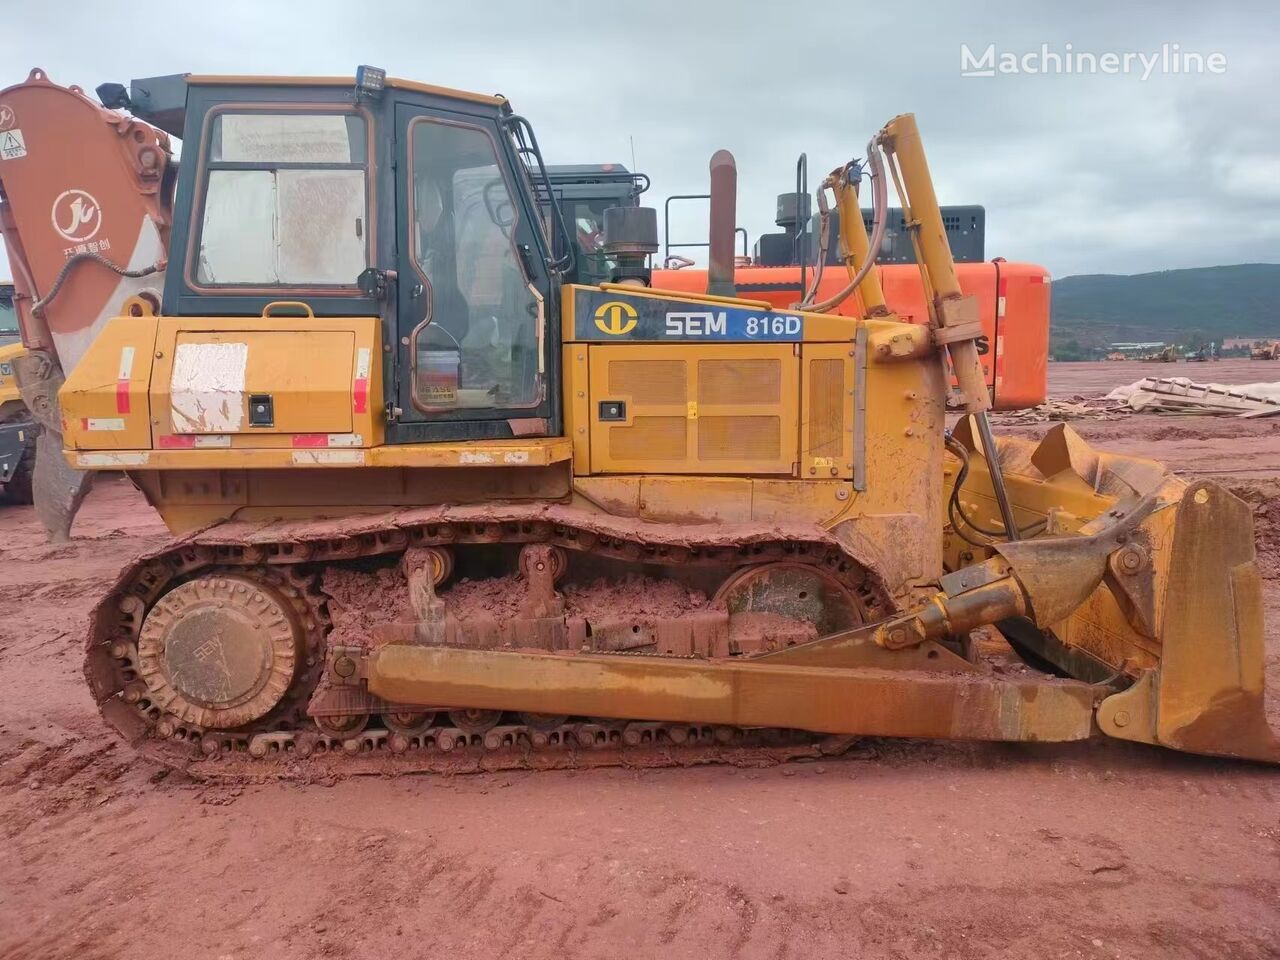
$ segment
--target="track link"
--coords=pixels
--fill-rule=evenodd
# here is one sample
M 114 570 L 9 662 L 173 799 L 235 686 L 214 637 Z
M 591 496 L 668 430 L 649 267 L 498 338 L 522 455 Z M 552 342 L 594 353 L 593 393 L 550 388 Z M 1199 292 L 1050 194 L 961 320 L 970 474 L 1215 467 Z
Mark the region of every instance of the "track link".
M 412 736 L 373 725 L 344 740 L 323 734 L 305 716 L 306 703 L 322 671 L 329 617 L 317 581 L 325 563 L 400 553 L 409 548 L 463 544 L 549 544 L 571 550 L 640 563 L 743 565 L 782 561 L 817 566 L 850 588 L 870 615 L 880 617 L 893 608 L 884 586 L 820 528 L 741 527 L 729 534 L 621 520 L 560 507 L 534 506 L 490 510 L 438 508 L 327 522 L 225 523 L 171 544 L 129 566 L 95 610 L 87 644 L 85 675 L 105 719 L 146 758 L 202 778 L 229 779 L 336 774 L 438 772 L 607 766 L 666 766 L 722 762 L 744 764 L 772 763 L 834 751 L 834 741 L 799 732 L 643 722 L 596 722 L 580 717 L 555 726 L 503 722 L 484 732 L 463 732 L 440 713 L 436 724 Z M 194 577 L 212 572 L 235 572 L 259 577 L 288 598 L 307 635 L 295 682 L 278 706 L 257 722 L 232 731 L 202 729 L 171 714 L 141 675 L 137 644 L 147 610 L 168 590 Z

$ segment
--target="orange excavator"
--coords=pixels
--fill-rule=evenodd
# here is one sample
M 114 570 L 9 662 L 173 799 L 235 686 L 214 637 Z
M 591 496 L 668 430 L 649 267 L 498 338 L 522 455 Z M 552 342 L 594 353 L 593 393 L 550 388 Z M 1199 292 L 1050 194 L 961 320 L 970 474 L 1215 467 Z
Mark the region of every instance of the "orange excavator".
M 975 299 L 984 333 L 979 343 L 982 370 L 996 410 L 1016 410 L 1035 406 L 1046 401 L 1050 319 L 1050 274 L 1043 266 L 983 256 L 985 213 L 981 207 L 942 207 L 943 221 L 956 258 L 955 269 L 962 291 Z M 838 241 L 840 219 L 821 189 L 816 193 L 821 216 L 807 217 L 812 199 L 799 175 L 795 192 L 778 195 L 776 221 L 782 232 L 761 235 L 748 254 L 746 230 L 737 228 L 743 251 L 737 256 L 735 287 L 739 292 L 783 310 L 800 300 L 813 280 L 817 298 L 830 301 L 845 284 L 844 255 Z M 552 166 L 548 173 L 573 225 L 581 259 L 606 279 L 609 265 L 602 251 L 604 212 L 612 206 L 636 206 L 650 180 L 618 163 Z M 887 308 L 906 322 L 928 323 L 928 297 L 908 239 L 910 230 L 898 208 L 890 208 L 882 247 L 892 251 L 892 257 L 881 257 L 874 269 Z M 693 293 L 706 289 L 708 271 L 675 251 L 706 247 L 705 241 L 673 242 L 670 227 L 672 209 L 677 201 L 704 202 L 707 195 L 669 196 L 664 205 L 668 225 L 660 269 L 653 271 L 654 286 Z M 858 292 L 832 305 L 833 314 L 856 317 L 866 308 Z

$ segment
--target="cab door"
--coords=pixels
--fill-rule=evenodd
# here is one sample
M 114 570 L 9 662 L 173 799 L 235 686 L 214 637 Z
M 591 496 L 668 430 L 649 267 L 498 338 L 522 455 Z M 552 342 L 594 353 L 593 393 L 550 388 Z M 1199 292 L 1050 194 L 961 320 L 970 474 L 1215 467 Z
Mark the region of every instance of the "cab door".
M 495 107 L 477 108 L 476 114 L 404 102 L 395 104 L 397 243 L 397 399 L 388 438 L 402 442 L 552 435 L 558 432 L 558 391 L 554 386 L 554 299 L 529 183 Z

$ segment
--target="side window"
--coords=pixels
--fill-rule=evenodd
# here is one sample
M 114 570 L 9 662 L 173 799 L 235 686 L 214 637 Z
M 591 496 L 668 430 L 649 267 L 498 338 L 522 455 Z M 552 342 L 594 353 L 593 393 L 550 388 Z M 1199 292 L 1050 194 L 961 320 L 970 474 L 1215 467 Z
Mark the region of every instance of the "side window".
M 608 281 L 615 265 L 603 252 L 604 234 L 604 209 L 618 205 L 615 201 L 595 200 L 575 200 L 562 203 L 567 224 L 578 245 L 579 275 L 580 282 L 592 284 Z
M 16 311 L 14 304 L 12 290 L 6 287 L 0 286 L 0 339 L 17 334 L 19 330 Z
M 353 286 L 367 264 L 368 222 L 366 178 L 367 141 L 364 117 L 348 113 L 307 113 L 223 112 L 212 117 L 206 164 L 205 197 L 195 273 L 196 283 L 208 286 L 232 285 Z
M 413 262 L 425 289 L 424 312 L 412 336 L 414 398 L 425 409 L 522 407 L 536 405 L 542 398 L 538 301 L 518 260 L 514 232 L 519 214 L 491 136 L 480 128 L 417 118 L 410 124 L 410 242 Z

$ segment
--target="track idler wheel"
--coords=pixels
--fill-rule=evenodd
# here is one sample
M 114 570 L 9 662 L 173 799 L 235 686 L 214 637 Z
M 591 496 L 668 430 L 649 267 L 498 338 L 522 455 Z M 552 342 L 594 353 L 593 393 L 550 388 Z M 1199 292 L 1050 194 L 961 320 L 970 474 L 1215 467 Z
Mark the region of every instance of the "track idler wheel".
M 563 714 L 552 714 L 524 712 L 518 714 L 522 722 L 532 730 L 544 732 L 550 732 L 564 725 L 568 721 L 568 716 Z
M 426 733 L 436 719 L 436 712 L 415 712 L 399 710 L 388 710 L 381 713 L 381 719 L 389 731 L 410 737 L 419 736 Z
M 730 639 L 738 631 L 751 630 L 753 620 L 770 633 L 777 631 L 784 624 L 772 621 L 776 618 L 796 624 L 811 624 L 818 637 L 854 628 L 867 621 L 864 612 L 856 596 L 834 577 L 822 569 L 807 564 L 788 562 L 775 562 L 746 567 L 732 574 L 720 587 L 712 601 L 714 605 L 730 614 Z M 813 638 L 798 635 L 791 643 Z
M 553 583 L 559 581 L 567 570 L 568 558 L 565 550 L 561 547 L 542 544 L 530 544 L 521 550 L 518 561 L 519 572 L 525 580 L 531 580 L 542 574 L 548 575 Z
M 318 716 L 313 718 L 318 728 L 326 735 L 334 739 L 343 740 L 354 737 L 364 731 L 370 718 L 368 713 Z
M 234 729 L 264 717 L 281 701 L 295 678 L 305 632 L 292 605 L 275 587 L 244 574 L 208 574 L 180 584 L 161 597 L 147 614 L 138 638 L 139 673 L 150 691 L 152 701 L 179 720 L 206 729 Z
M 455 727 L 467 734 L 482 734 L 496 726 L 501 717 L 501 711 L 497 710 L 471 709 L 449 711 L 449 719 Z

